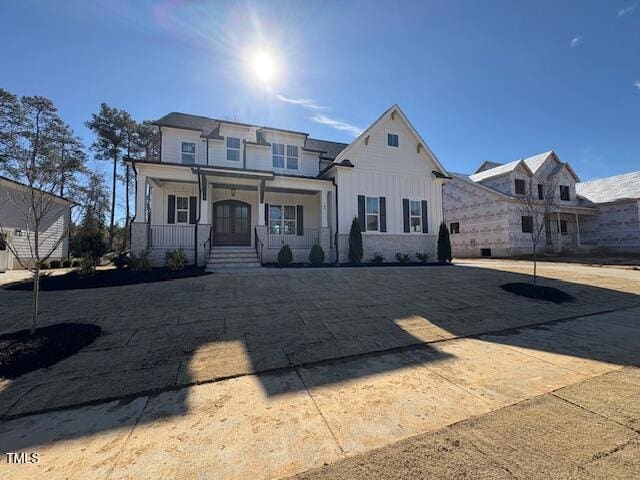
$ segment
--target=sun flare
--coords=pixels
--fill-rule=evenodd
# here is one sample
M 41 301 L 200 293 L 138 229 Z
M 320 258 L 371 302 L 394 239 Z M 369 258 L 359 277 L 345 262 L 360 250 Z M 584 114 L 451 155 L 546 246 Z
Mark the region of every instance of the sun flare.
M 277 63 L 273 56 L 273 55 L 261 50 L 253 55 L 250 61 L 250 69 L 257 80 L 264 84 L 271 84 L 275 79 L 278 72 Z

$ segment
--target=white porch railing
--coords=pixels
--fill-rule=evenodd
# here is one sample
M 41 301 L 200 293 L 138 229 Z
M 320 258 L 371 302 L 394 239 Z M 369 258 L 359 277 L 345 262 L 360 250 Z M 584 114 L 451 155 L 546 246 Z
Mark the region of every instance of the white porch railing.
M 149 231 L 149 246 L 152 248 L 194 248 L 194 243 L 195 228 L 194 225 L 151 225 Z
M 285 243 L 292 249 L 301 249 L 306 248 L 310 249 L 314 245 L 319 243 L 319 234 L 318 229 L 304 229 L 303 235 L 291 234 L 279 234 L 269 233 L 267 237 L 267 245 L 269 249 L 280 249 Z

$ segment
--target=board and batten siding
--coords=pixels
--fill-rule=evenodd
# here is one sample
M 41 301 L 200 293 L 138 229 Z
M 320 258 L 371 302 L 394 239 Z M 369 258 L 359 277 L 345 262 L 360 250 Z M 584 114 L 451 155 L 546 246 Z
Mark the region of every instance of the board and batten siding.
M 440 169 L 424 144 L 418 154 L 418 140 L 398 112 L 391 120 L 391 113 L 387 113 L 377 122 L 357 141 L 339 156 L 337 160 L 348 159 L 355 167 L 351 169 L 342 169 L 335 175 L 338 187 L 339 229 L 340 233 L 348 233 L 353 217 L 357 215 L 357 195 L 386 197 L 387 233 L 392 234 L 404 233 L 402 199 L 428 200 L 429 234 L 437 235 L 438 226 L 442 221 L 442 182 L 434 178 L 432 171 Z M 399 138 L 399 147 L 391 147 L 387 145 L 387 133 L 397 134 Z M 405 235 L 425 235 L 421 233 L 405 233 Z

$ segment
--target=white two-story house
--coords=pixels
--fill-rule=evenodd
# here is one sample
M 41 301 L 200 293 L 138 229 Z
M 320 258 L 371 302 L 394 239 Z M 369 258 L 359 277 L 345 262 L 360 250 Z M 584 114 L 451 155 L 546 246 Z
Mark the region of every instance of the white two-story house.
M 398 106 L 394 105 L 350 144 L 312 139 L 306 133 L 172 112 L 156 122 L 162 136 L 159 162 L 131 161 L 137 177 L 136 216 L 132 226 L 132 251 L 149 250 L 153 263 L 161 265 L 168 250 L 183 248 L 192 262 L 221 267 L 275 262 L 280 248 L 287 243 L 294 254 L 294 262 L 307 262 L 310 249 L 317 243 L 323 248 L 327 262 L 348 263 L 348 236 L 353 217 L 358 218 L 363 234 L 364 262 L 377 252 L 394 262 L 396 253 L 435 253 L 437 229 L 442 219 L 442 186 L 448 174 Z

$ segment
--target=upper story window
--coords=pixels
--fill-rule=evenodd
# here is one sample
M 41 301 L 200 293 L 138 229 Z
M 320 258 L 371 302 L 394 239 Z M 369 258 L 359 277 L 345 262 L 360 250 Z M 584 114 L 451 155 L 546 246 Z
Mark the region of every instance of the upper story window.
M 195 164 L 195 159 L 196 147 L 195 143 L 189 142 L 181 142 L 181 160 L 183 164 Z
M 284 168 L 285 164 L 285 159 L 284 155 L 285 149 L 285 144 L 273 143 L 272 142 L 273 163 L 272 161 L 273 168 Z
M 228 161 L 240 161 L 240 139 L 235 137 L 226 137 L 227 152 L 226 156 Z
M 379 231 L 379 197 L 366 197 L 366 231 Z
M 286 161 L 286 165 L 287 169 L 298 169 L 298 146 L 292 145 L 287 145 L 286 148 L 287 156 Z
M 189 223 L 189 197 L 176 196 L 176 223 Z
M 515 179 L 515 193 L 518 194 L 524 195 L 526 191 L 525 186 L 525 181 L 521 179 Z
M 399 147 L 399 137 L 397 134 L 389 133 L 388 132 L 387 139 L 388 146 L 395 147 Z
M 450 223 L 450 233 L 453 234 L 458 234 L 460 231 L 460 227 L 459 222 L 454 222 Z
M 544 200 L 544 188 L 543 184 L 538 184 L 537 187 L 538 195 L 538 199 L 540 200 Z
M 410 230 L 413 232 L 422 232 L 422 215 L 421 202 L 419 201 L 410 200 Z
M 569 186 L 564 185 L 560 185 L 560 199 L 564 201 L 570 201 L 570 191 Z

